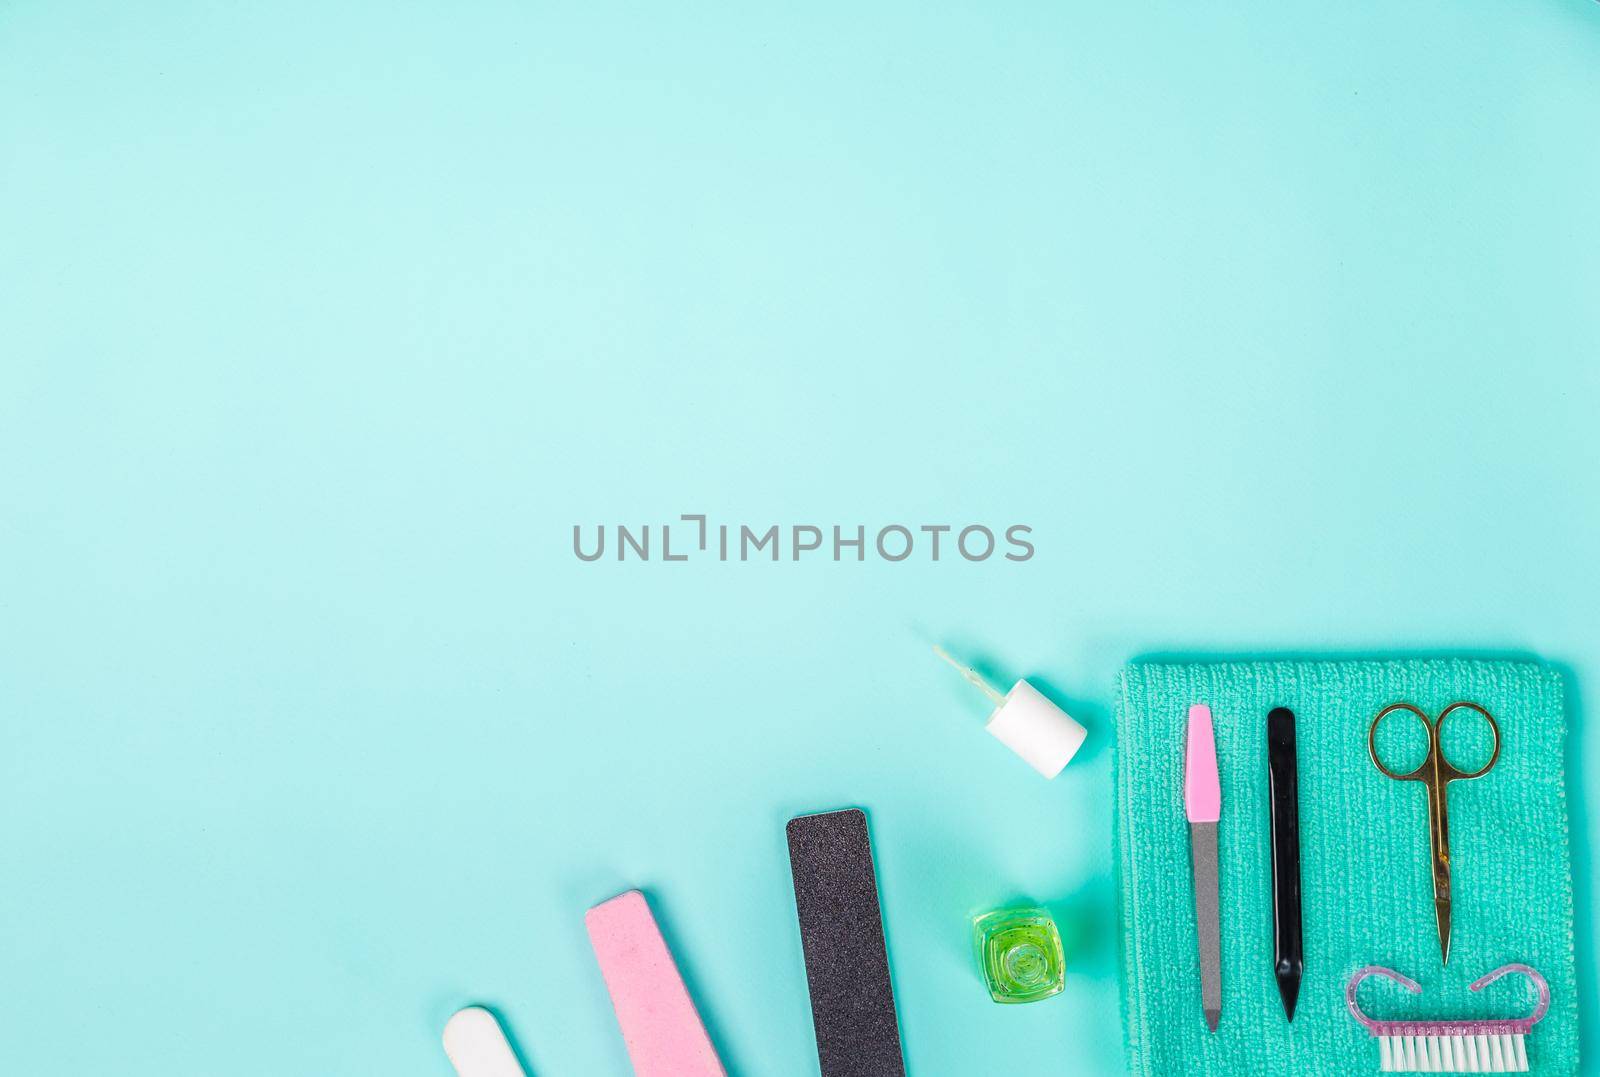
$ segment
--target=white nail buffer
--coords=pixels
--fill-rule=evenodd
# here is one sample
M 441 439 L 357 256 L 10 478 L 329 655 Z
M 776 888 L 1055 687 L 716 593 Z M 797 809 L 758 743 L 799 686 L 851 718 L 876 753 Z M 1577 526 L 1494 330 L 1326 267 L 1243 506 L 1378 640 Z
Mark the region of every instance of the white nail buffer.
M 480 1007 L 468 1007 L 457 1012 L 448 1020 L 443 1033 L 444 1049 L 459 1077 L 527 1077 L 497 1021 L 489 1011 Z

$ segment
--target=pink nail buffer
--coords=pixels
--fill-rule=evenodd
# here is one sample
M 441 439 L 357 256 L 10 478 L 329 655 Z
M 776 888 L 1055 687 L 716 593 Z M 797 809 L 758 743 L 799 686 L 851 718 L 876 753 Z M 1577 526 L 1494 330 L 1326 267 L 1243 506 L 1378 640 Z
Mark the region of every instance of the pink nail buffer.
M 630 891 L 587 910 L 586 925 L 637 1077 L 725 1077 L 725 1073 L 642 892 Z

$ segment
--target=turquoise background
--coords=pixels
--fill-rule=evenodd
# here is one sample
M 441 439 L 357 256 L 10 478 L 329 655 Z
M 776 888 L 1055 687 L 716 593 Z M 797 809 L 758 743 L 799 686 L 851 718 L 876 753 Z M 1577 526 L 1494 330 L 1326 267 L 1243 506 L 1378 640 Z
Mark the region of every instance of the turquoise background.
M 449 1012 L 472 1001 L 498 1009 L 537 1075 L 626 1073 L 625 1055 L 581 926 L 583 908 L 632 885 L 647 888 L 732 1072 L 806 1075 L 815 1065 L 782 828 L 790 813 L 855 803 L 870 810 L 909 1066 L 923 1076 L 1120 1067 L 1112 917 L 1109 710 L 1116 670 L 1134 655 L 1470 650 L 1547 656 L 1572 675 L 1572 793 L 1584 1047 L 1595 1067 L 1594 866 L 1587 847 L 1600 800 L 1600 748 L 1584 706 L 1600 689 L 1600 492 L 1594 431 L 1600 410 L 1600 5 L 1584 0 L 1370 4 L 663 5 L 18 3 L 0 7 L 0 1047 L 7 1073 L 447 1075 L 437 1036 Z M 694 511 L 736 524 L 1030 523 L 1039 552 L 1031 562 L 579 563 L 572 525 L 657 523 Z M 1052 904 L 1070 928 L 1073 970 L 1065 996 L 1026 1008 L 990 1004 L 969 960 L 966 915 L 1025 894 Z M 1050 691 L 1092 730 L 1079 760 L 1047 784 L 983 734 L 984 701 L 927 652 L 932 641 Z

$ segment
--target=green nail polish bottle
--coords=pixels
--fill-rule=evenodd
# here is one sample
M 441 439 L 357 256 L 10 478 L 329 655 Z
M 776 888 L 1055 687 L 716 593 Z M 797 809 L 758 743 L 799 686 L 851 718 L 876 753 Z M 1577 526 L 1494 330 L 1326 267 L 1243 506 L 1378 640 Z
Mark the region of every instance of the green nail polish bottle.
M 1064 987 L 1064 958 L 1060 935 L 1049 913 L 1037 907 L 1016 907 L 989 912 L 974 919 L 973 929 L 979 964 L 992 998 L 997 1003 L 1024 1003 L 1044 999 L 1059 993 Z

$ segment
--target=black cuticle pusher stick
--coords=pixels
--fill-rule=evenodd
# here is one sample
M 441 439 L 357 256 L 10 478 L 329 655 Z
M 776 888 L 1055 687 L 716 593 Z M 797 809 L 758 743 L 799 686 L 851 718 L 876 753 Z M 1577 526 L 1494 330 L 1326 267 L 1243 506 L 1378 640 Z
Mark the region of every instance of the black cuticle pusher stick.
M 1273 911 L 1274 917 L 1274 971 L 1287 1020 L 1292 1022 L 1302 977 L 1304 960 L 1301 909 L 1301 892 L 1297 790 L 1296 744 L 1293 711 L 1280 707 L 1270 711 L 1267 722 L 1271 822 Z

